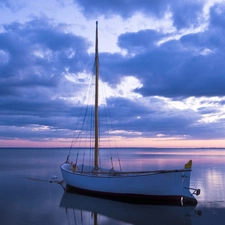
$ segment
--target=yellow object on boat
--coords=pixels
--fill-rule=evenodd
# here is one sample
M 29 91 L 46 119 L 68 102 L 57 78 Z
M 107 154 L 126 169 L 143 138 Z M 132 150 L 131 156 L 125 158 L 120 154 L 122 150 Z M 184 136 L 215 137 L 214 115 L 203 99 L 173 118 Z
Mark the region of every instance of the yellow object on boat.
M 192 167 L 192 160 L 189 160 L 189 162 L 185 164 L 184 168 L 187 169 L 191 169 Z

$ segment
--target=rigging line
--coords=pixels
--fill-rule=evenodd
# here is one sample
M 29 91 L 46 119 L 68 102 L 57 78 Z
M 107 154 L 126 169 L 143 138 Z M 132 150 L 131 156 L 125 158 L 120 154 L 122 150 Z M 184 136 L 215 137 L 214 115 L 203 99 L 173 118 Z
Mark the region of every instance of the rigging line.
M 122 169 L 120 157 L 117 144 L 115 136 L 113 134 L 113 138 L 115 145 L 115 149 L 116 149 L 118 164 L 119 162 L 120 171 L 122 171 Z M 111 125 L 111 129 L 114 130 L 113 126 L 112 119 L 109 108 L 108 110 L 109 118 L 110 122 L 108 123 Z
M 90 107 L 88 103 L 91 102 L 90 99 L 91 93 L 91 89 L 92 79 L 90 79 L 91 83 L 90 81 L 88 90 L 87 94 L 88 92 L 90 93 L 86 95 L 89 97 L 85 100 L 87 100 L 86 108 L 85 108 L 83 120 L 81 126 L 80 131 L 77 136 L 73 143 L 75 145 L 79 139 L 80 137 L 81 139 L 81 135 L 84 134 L 84 138 L 84 140 L 87 136 L 85 134 L 86 134 L 85 130 L 85 126 L 86 122 L 88 125 L 88 121 L 87 120 L 89 111 L 93 112 L 92 111 L 92 107 Z M 77 156 L 77 160 L 78 160 L 81 144 L 81 140 L 80 138 L 78 152 Z
M 106 94 L 105 86 L 103 83 L 102 88 L 103 86 L 102 91 L 104 92 L 105 100 L 105 108 L 106 108 L 105 112 L 107 112 L 108 117 L 106 115 L 106 119 L 107 118 L 109 118 L 109 122 L 106 123 L 108 127 L 109 124 L 111 126 L 111 130 L 114 130 L 112 120 L 111 113 L 109 107 L 107 107 L 108 105 Z M 120 157 L 118 150 L 116 139 L 114 135 L 113 134 L 113 138 L 114 142 L 118 160 L 118 164 L 119 164 L 120 171 L 122 171 L 122 169 Z M 110 149 L 110 154 L 112 157 L 111 147 Z M 107 130 L 110 131 L 110 128 L 107 127 Z M 111 142 L 109 138 L 109 144 L 109 146 Z M 109 137 L 109 133 L 108 136 Z M 100 69 L 101 71 L 101 68 Z
M 83 172 L 84 164 L 85 152 L 84 150 L 83 154 L 83 158 L 82 165 L 81 172 Z
M 90 137 L 89 138 L 89 133 L 90 135 L 92 131 L 91 126 L 91 124 L 94 122 L 89 118 L 92 118 L 93 111 L 93 107 L 91 106 L 92 100 L 91 98 L 92 94 L 92 83 L 93 83 L 92 81 L 90 86 L 89 84 L 89 93 L 87 95 L 87 101 L 85 113 L 84 119 L 82 125 L 81 131 L 82 131 L 79 136 L 83 135 L 84 136 L 80 137 L 79 146 L 79 148 L 83 147 L 83 149 L 88 148 L 90 148 L 90 146 L 86 145 L 91 141 L 88 141 Z M 80 145 L 83 144 L 82 146 Z M 83 161 L 84 163 L 84 158 Z M 93 80 L 92 78 L 91 80 Z M 82 141 L 81 139 L 82 137 Z M 88 131 L 90 132 L 87 132 Z M 90 166 L 90 163 L 89 164 Z
M 73 147 L 73 145 L 74 145 L 76 141 L 79 137 L 80 136 L 83 129 L 82 129 L 84 124 L 83 123 L 81 129 L 76 138 L 75 137 L 75 131 L 74 133 L 73 140 L 71 144 L 71 147 Z M 83 112 L 84 104 L 81 106 L 81 108 L 78 118 L 79 118 L 81 118 L 81 116 Z M 80 120 L 78 119 L 77 122 L 76 129 L 80 130 L 79 129 L 78 125 L 80 124 Z M 90 84 L 87 86 L 89 86 L 87 91 L 87 93 L 90 88 Z M 86 110 L 84 111 L 87 111 L 88 106 L 86 104 Z M 85 98 L 84 96 L 83 101 Z
M 113 160 L 112 147 L 111 149 L 112 145 L 111 147 L 111 142 L 109 134 L 110 131 L 109 126 L 109 122 L 106 108 L 108 107 L 105 105 L 103 106 L 104 110 L 101 111 L 104 112 L 104 117 L 103 115 L 104 121 L 105 126 L 106 124 L 106 130 L 105 132 L 108 140 L 109 146 L 108 146 L 109 148 L 108 149 L 110 153 L 110 157 L 112 169 L 114 169 Z M 104 88 L 104 85 L 103 86 Z M 103 121 L 102 122 L 103 124 Z
M 81 128 L 80 132 L 79 132 L 77 137 L 76 138 L 73 142 L 73 146 L 72 147 L 76 144 L 74 143 L 77 143 L 77 141 L 80 137 L 83 131 L 84 126 L 87 115 L 88 107 L 88 105 L 85 110 L 84 118 L 83 119 Z M 80 146 L 79 146 L 77 154 L 76 161 L 76 165 L 78 160 L 80 150 Z M 79 145 L 81 144 L 79 141 Z
M 99 133 L 98 137 L 99 147 L 101 147 L 101 126 L 99 126 L 98 133 Z M 101 168 L 101 155 L 99 150 L 98 153 L 98 157 L 97 155 L 98 159 L 98 160 L 100 168 Z M 101 122 L 100 121 L 100 123 L 101 123 Z
M 76 138 L 73 142 L 73 147 L 74 145 L 76 142 L 76 141 L 80 136 L 82 134 L 85 123 L 87 116 L 89 107 L 87 104 L 85 111 L 82 123 L 81 129 L 78 134 Z
M 110 132 L 109 123 L 110 125 L 110 120 L 108 119 L 109 117 L 107 114 L 107 106 L 104 106 L 105 110 L 104 109 L 105 115 L 104 119 L 105 118 L 107 129 L 106 127 L 107 131 L 106 134 L 107 134 L 109 146 L 110 157 L 112 169 L 114 169 L 113 160 L 112 148 L 111 143 L 109 132 Z
M 109 145 L 108 148 L 109 146 L 110 157 L 112 169 L 114 169 L 113 160 L 113 156 L 111 146 L 110 134 L 109 136 L 110 129 L 109 126 L 110 120 L 108 120 L 109 114 L 107 114 L 107 97 L 104 83 L 102 80 L 101 85 L 102 83 L 101 88 L 101 90 L 100 88 L 103 98 L 104 101 L 106 101 L 102 103 L 103 107 L 102 106 L 103 110 L 101 110 L 102 114 L 104 113 L 104 115 L 100 118 L 103 118 L 104 122 L 105 126 L 106 124 L 106 128 L 105 132 L 107 136 Z M 99 74 L 101 74 L 101 66 L 100 69 Z M 102 133 L 105 131 L 101 131 Z M 103 123 L 103 121 L 100 122 Z M 100 133 L 99 136 L 100 138 Z M 99 156 L 100 158 L 100 155 Z
M 67 157 L 67 162 L 68 162 L 71 152 L 71 150 L 77 141 L 81 134 L 82 130 L 82 129 L 78 132 L 78 134 L 75 139 L 75 135 L 76 133 L 74 130 L 73 136 L 69 150 L 68 156 Z M 80 112 L 79 110 L 79 115 L 77 121 L 76 127 L 75 130 L 79 130 L 78 126 L 80 122 L 79 117 L 80 119 L 83 111 L 84 105 L 85 104 L 82 104 L 81 107 Z M 88 86 L 86 91 L 86 95 L 83 96 L 83 102 L 85 101 L 85 96 L 87 96 L 87 94 L 90 90 L 91 85 L 92 81 L 92 75 L 89 80 Z
M 101 163 L 101 158 L 99 152 L 98 154 L 98 158 L 100 167 L 100 169 L 102 164 Z
M 90 119 L 89 126 L 90 124 L 89 131 L 89 162 L 89 170 L 93 171 L 92 170 L 91 167 L 93 167 L 94 160 L 93 162 L 94 154 L 93 150 L 94 148 L 94 117 L 94 108 L 92 107 L 90 107 Z M 94 97 L 95 95 L 94 90 L 94 86 L 95 76 L 93 76 L 92 75 L 92 79 L 90 91 L 89 97 Z M 95 68 L 96 62 L 95 60 L 92 69 L 92 71 L 93 75 L 95 74 Z M 94 104 L 94 100 L 92 99 L 90 100 L 91 104 Z
M 93 114 L 94 111 L 92 107 L 90 118 L 90 126 L 89 141 L 89 151 L 90 155 L 89 160 L 89 170 L 91 169 L 90 166 L 93 166 L 93 159 L 92 161 L 93 157 L 93 135 L 94 131 L 93 126 L 94 128 L 94 122 L 92 118 L 93 118 L 93 116 L 94 112 Z
M 112 156 L 111 158 L 111 163 L 112 169 L 114 169 L 113 162 Z
M 101 129 L 100 126 L 98 131 L 99 131 L 98 139 L 99 143 L 99 147 L 101 147 L 101 142 L 100 144 L 101 140 L 101 138 L 100 131 L 101 133 Z M 101 155 L 99 150 L 98 152 L 98 159 L 100 167 L 101 169 Z M 102 151 L 102 150 L 101 149 L 101 151 Z

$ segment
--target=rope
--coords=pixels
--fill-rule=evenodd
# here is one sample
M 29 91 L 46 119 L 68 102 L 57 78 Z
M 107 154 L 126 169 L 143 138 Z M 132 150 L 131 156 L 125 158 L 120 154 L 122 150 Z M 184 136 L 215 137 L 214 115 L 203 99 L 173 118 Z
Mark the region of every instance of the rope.
M 104 113 L 105 111 L 105 116 L 104 116 L 106 123 L 105 123 L 107 127 L 106 129 L 107 131 L 114 130 L 112 120 L 111 114 L 109 108 L 107 107 L 103 107 L 105 108 Z M 117 157 L 118 163 L 120 170 L 121 171 L 122 171 L 121 162 L 120 163 L 120 158 L 117 145 L 116 140 L 114 135 L 113 138 L 115 146 Z M 108 139 L 110 152 L 111 162 L 112 168 L 114 168 L 113 163 L 113 159 L 112 155 L 113 156 L 111 148 L 111 141 L 109 135 L 109 131 L 108 133 Z M 105 85 L 101 85 L 103 86 L 102 90 L 103 94 L 105 97 L 105 103 L 106 103 L 105 105 L 107 106 L 108 104 L 107 100 L 106 95 Z
M 77 151 L 75 163 L 78 164 L 81 146 L 84 147 L 89 148 L 89 163 L 87 162 L 89 166 L 89 170 L 91 171 L 94 165 L 93 156 L 94 155 L 93 151 L 94 147 L 93 143 L 94 121 L 88 118 L 92 118 L 94 111 L 92 101 L 93 96 L 96 96 L 92 92 L 94 84 L 94 76 L 90 76 L 90 78 L 85 96 L 82 98 L 83 102 L 87 103 L 86 106 L 83 104 L 79 112 L 79 115 L 76 124 L 76 128 L 74 132 L 66 162 L 68 162 L 71 154 L 72 149 L 77 145 Z M 104 121 L 100 120 L 101 124 L 103 122 L 106 127 L 108 140 L 109 144 L 109 149 L 111 165 L 112 169 L 114 169 L 115 163 L 113 159 L 113 155 L 114 155 L 112 151 L 111 142 L 109 134 L 110 129 L 113 130 L 112 122 L 112 118 L 110 114 L 110 111 L 108 107 L 106 107 L 108 103 L 107 102 L 106 94 L 105 85 L 102 85 L 101 92 L 102 90 L 105 102 L 104 106 L 105 110 L 103 110 L 104 114 L 102 118 L 106 120 Z M 116 151 L 119 169 L 121 172 L 122 170 L 121 163 L 119 153 L 116 144 L 115 136 L 113 135 L 114 142 L 116 147 Z M 101 141 L 102 136 L 100 134 L 105 131 L 100 125 L 99 129 L 99 144 Z M 82 165 L 86 164 L 85 163 L 85 157 L 88 157 L 88 154 L 83 153 L 82 161 Z M 101 155 L 99 152 L 98 158 L 99 164 L 101 168 Z M 83 138 L 84 142 L 78 141 Z M 95 67 L 95 62 L 94 61 L 93 72 Z M 82 120 L 78 119 L 82 117 Z M 91 132 L 87 132 L 88 129 Z M 89 139 L 89 147 L 88 145 L 88 141 Z M 100 114 L 102 111 L 100 109 Z M 83 172 L 83 165 L 82 170 Z M 89 127 L 86 126 L 89 125 Z
M 114 169 L 112 157 L 111 158 L 111 163 L 112 169 Z
M 85 95 L 83 98 L 83 102 L 87 101 L 87 103 L 86 105 L 82 104 L 79 113 L 75 129 L 71 143 L 66 161 L 67 162 L 69 162 L 69 156 L 70 158 L 72 148 L 78 143 L 78 147 L 76 159 L 76 164 L 78 161 L 81 144 L 81 141 L 80 141 L 82 134 L 85 134 L 85 132 L 84 130 L 86 122 L 87 122 L 88 114 L 90 107 L 88 104 L 89 101 L 90 103 L 90 99 L 91 93 L 90 95 L 91 90 L 91 86 L 93 82 L 92 81 L 92 75 L 91 78 L 89 81 L 87 90 Z M 79 119 L 82 118 L 82 121 Z M 75 131 L 79 131 L 78 133 Z M 88 96 L 88 98 L 85 97 Z M 82 116 L 83 115 L 85 116 Z

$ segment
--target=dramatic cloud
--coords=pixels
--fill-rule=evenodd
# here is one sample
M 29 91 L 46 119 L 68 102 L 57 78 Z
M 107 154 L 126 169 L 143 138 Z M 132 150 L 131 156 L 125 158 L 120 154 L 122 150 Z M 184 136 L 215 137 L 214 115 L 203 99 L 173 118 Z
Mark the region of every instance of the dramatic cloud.
M 191 26 L 195 26 L 199 16 L 203 9 L 203 4 L 199 1 L 194 1 L 192 0 L 183 2 L 175 2 L 168 0 L 147 1 L 145 0 L 132 0 L 126 1 L 128 0 L 119 1 L 121 0 L 108 1 L 100 0 L 96 1 L 82 0 L 74 0 L 74 2 L 79 4 L 82 9 L 85 16 L 94 18 L 100 15 L 102 15 L 107 18 L 112 16 L 118 15 L 125 19 L 132 17 L 136 13 L 143 13 L 146 17 L 150 14 L 159 18 L 165 14 L 171 12 L 173 17 L 174 25 L 177 29 L 185 28 Z
M 89 44 L 83 39 L 70 33 L 63 32 L 62 27 L 58 28 L 50 24 L 46 18 L 40 19 L 34 19 L 25 24 L 15 23 L 4 26 L 4 31 L 0 35 L 1 40 L 0 45 L 2 58 L 0 83 L 1 89 L 0 95 L 1 99 L 0 105 L 1 105 L 2 125 L 7 126 L 27 126 L 33 124 L 44 126 L 52 126 L 56 127 L 60 126 L 60 122 L 49 118 L 56 116 L 60 117 L 58 119 L 64 120 L 63 118 L 70 114 L 71 105 L 61 99 L 71 94 L 63 91 L 66 86 L 69 90 L 69 82 L 66 83 L 65 74 L 82 72 L 87 66 L 88 56 L 87 51 Z M 79 86 L 73 88 L 79 90 Z M 60 86 L 64 83 L 65 87 Z
M 89 78 L 93 72 L 94 59 L 95 21 L 99 19 L 100 70 L 101 84 L 105 83 L 107 101 L 99 107 L 101 115 L 105 105 L 109 107 L 110 114 L 104 117 L 110 118 L 114 131 L 110 128 L 111 134 L 123 138 L 154 138 L 158 140 L 213 140 L 225 138 L 224 122 L 225 104 L 225 63 L 225 43 L 224 39 L 225 31 L 225 4 L 220 0 L 208 1 L 187 1 L 183 2 L 162 0 L 158 1 L 132 0 L 101 0 L 93 1 L 81 0 L 65 1 L 53 0 L 47 3 L 42 1 L 34 6 L 38 7 L 34 12 L 31 2 L 24 0 L 18 1 L 0 1 L 0 12 L 3 18 L 0 29 L 0 140 L 10 140 L 55 141 L 57 147 L 57 140 L 72 138 L 81 109 L 81 103 L 88 101 L 83 96 L 87 88 Z M 106 120 L 101 120 L 100 124 L 105 124 Z M 92 106 L 89 102 L 91 114 Z

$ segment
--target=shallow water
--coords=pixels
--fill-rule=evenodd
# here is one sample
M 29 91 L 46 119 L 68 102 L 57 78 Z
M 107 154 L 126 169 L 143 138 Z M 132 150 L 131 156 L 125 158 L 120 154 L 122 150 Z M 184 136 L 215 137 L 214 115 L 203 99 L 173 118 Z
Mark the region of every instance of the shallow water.
M 193 159 L 193 168 L 191 182 L 191 187 L 197 188 L 201 188 L 201 194 L 197 196 L 198 204 L 196 207 L 185 207 L 167 206 L 135 205 L 117 202 L 73 194 L 65 193 L 62 187 L 58 184 L 49 182 L 52 175 L 57 175 L 59 181 L 62 179 L 59 167 L 61 163 L 65 161 L 68 153 L 68 149 L 0 149 L 0 178 L 1 182 L 0 191 L 0 218 L 1 224 L 7 225 L 16 224 L 30 224 L 34 225 L 41 224 L 46 224 L 50 225 L 57 224 L 74 224 L 78 225 L 87 224 L 116 224 L 120 225 L 131 224 L 138 224 L 142 225 L 147 224 L 195 224 L 199 225 L 216 224 L 224 224 L 225 218 L 225 149 L 122 149 L 118 149 L 123 170 L 169 169 L 176 168 L 181 168 L 189 159 Z M 104 149 L 101 164 L 106 165 L 106 149 Z M 117 163 L 114 163 L 114 167 L 118 167 Z M 82 151 L 79 155 L 83 156 Z

